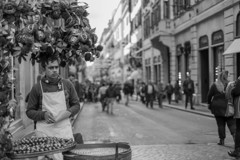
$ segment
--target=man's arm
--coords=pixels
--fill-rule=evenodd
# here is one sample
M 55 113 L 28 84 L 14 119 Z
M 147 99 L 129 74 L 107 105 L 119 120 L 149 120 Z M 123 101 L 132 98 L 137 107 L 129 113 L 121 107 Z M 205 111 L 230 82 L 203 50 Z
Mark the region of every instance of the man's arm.
M 41 98 L 41 94 L 40 91 L 41 93 L 40 86 L 39 88 L 37 83 L 36 85 L 34 85 L 29 95 L 28 105 L 27 107 L 26 114 L 28 117 L 29 118 L 35 121 L 36 121 L 44 120 L 45 118 L 44 117 L 45 111 L 42 111 L 40 105 Z

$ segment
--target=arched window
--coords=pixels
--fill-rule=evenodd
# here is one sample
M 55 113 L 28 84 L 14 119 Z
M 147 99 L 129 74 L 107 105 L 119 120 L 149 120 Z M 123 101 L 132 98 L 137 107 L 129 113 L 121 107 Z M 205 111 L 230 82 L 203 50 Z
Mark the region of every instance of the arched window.
M 240 35 L 240 13 L 238 13 L 236 23 L 236 36 L 239 37 Z

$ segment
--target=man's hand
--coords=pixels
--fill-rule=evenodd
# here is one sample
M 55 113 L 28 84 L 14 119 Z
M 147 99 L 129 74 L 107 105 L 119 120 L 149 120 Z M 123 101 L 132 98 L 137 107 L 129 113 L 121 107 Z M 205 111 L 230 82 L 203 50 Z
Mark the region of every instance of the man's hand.
M 54 115 L 53 117 L 52 113 L 48 112 L 45 112 L 44 116 L 47 123 L 54 123 L 55 122 Z

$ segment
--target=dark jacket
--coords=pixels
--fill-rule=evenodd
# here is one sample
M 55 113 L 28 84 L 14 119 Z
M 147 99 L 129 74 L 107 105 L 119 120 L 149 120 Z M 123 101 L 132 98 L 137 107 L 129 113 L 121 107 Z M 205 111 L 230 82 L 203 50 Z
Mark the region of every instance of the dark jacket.
M 148 94 L 149 96 L 148 90 L 148 86 L 151 85 L 153 89 L 153 90 L 152 94 L 149 95 L 151 95 L 155 95 L 156 93 L 156 91 L 154 85 L 150 84 L 147 84 L 145 87 L 145 91 L 144 91 L 147 96 Z
M 224 92 L 220 92 L 217 88 L 215 84 L 216 83 L 213 83 L 210 88 L 208 92 L 207 99 L 208 105 L 209 103 L 209 108 L 215 116 L 222 116 L 224 117 L 226 113 L 227 106 L 227 100 Z M 220 103 L 223 104 L 223 105 L 217 107 L 215 106 L 216 107 L 211 106 L 211 103 L 214 96 L 217 96 L 221 98 L 219 99 L 225 99 L 225 101 L 226 103 Z
M 240 79 L 237 79 L 235 83 L 235 87 L 233 88 L 231 93 L 232 95 L 234 107 L 234 117 L 236 118 L 240 118 L 240 105 L 238 105 L 239 103 L 238 104 L 239 99 L 238 98 L 240 95 Z
M 51 82 L 46 78 L 41 79 L 43 90 L 45 92 L 53 92 L 60 91 L 62 90 L 62 86 L 60 90 L 58 84 L 62 84 L 63 83 L 66 100 L 67 110 L 71 112 L 71 116 L 73 116 L 78 113 L 80 109 L 79 100 L 75 89 L 72 83 L 68 80 L 59 78 L 58 81 L 54 82 Z M 44 115 L 45 111 L 42 111 L 42 91 L 40 85 L 40 83 L 38 83 L 33 86 L 31 91 L 29 95 L 28 106 L 27 105 L 26 115 L 31 119 L 35 121 L 39 121 L 44 120 Z
M 185 80 L 183 83 L 183 88 L 184 94 L 193 94 L 195 91 L 194 87 L 194 83 L 193 80 L 189 79 L 191 80 Z M 189 87 L 190 84 L 190 89 Z
M 106 91 L 106 97 L 109 98 L 115 98 L 116 96 L 116 91 L 113 85 L 111 87 L 110 85 Z

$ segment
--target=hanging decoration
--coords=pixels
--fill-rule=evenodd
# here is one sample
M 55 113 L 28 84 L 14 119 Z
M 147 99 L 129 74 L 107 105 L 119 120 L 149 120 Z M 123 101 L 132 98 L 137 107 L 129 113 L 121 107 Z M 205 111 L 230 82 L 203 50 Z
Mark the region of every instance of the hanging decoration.
M 60 65 L 63 67 L 76 61 L 93 61 L 100 56 L 100 53 L 104 47 L 97 45 L 98 38 L 95 32 L 95 28 L 91 28 L 88 17 L 89 13 L 85 10 L 89 7 L 87 3 L 81 2 L 76 2 L 68 3 L 70 1 L 58 0 L 39 2 L 34 2 L 28 3 L 24 0 L 16 0 L 14 1 L 0 1 L 0 159 L 4 158 L 7 159 L 6 152 L 11 151 L 11 137 L 9 131 L 3 126 L 6 126 L 6 117 L 10 117 L 11 122 L 14 118 L 14 111 L 17 105 L 14 99 L 10 100 L 11 90 L 11 86 L 13 82 L 9 76 L 12 67 L 10 63 L 11 56 L 17 58 L 19 63 L 29 60 L 32 64 L 44 62 L 50 58 L 57 56 L 60 60 Z

